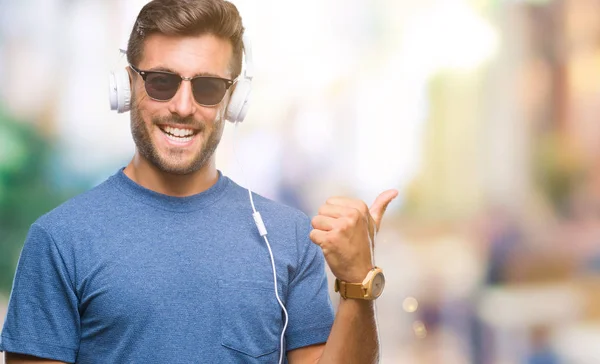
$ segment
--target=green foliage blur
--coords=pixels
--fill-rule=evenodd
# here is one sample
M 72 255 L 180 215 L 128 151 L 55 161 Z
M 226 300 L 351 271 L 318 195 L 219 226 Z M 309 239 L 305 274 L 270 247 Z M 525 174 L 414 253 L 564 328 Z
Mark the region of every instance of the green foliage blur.
M 51 179 L 52 161 L 52 146 L 50 141 L 46 140 L 35 129 L 32 125 L 15 120 L 0 107 L 0 294 L 6 294 L 10 292 L 17 262 L 30 225 L 40 216 L 49 211 L 74 194 L 60 190 Z

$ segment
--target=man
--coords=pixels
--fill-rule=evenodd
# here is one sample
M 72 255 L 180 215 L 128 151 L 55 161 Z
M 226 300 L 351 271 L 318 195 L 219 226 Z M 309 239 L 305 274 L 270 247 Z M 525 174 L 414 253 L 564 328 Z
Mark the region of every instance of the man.
M 32 226 L 20 257 L 0 345 L 9 363 L 75 362 L 89 363 L 278 363 L 279 339 L 285 320 L 274 294 L 273 274 L 267 247 L 255 227 L 247 192 L 216 169 L 214 152 L 220 140 L 235 78 L 241 73 L 243 25 L 235 6 L 223 0 L 154 0 L 142 9 L 130 37 L 127 53 L 132 96 L 131 128 L 137 151 L 130 163 L 99 186 L 69 201 L 39 219 Z M 352 283 L 362 282 L 369 274 L 373 282 L 370 244 L 386 207 L 398 192 L 391 190 L 379 196 L 370 211 L 363 202 L 339 197 L 328 199 L 312 222 L 302 213 L 255 195 L 254 202 L 266 226 L 277 269 L 277 289 L 290 317 L 283 345 L 288 363 L 368 363 L 377 361 L 378 347 L 371 291 L 353 296 Z M 324 271 L 325 259 L 340 283 L 342 298 L 334 319 Z

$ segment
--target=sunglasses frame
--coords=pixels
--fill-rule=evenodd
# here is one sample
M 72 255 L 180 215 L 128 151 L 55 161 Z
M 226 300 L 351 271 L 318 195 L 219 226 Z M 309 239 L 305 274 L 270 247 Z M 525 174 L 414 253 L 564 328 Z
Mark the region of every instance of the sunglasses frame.
M 205 104 L 198 102 L 194 93 L 194 101 L 202 106 L 211 107 L 220 104 L 230 87 L 236 83 L 238 79 L 232 80 L 228 79 L 219 77 L 211 76 L 205 76 L 185 77 L 173 72 L 163 71 L 152 71 L 142 70 L 130 64 L 130 68 L 140 75 L 144 82 L 144 89 L 148 97 L 156 101 L 163 102 L 167 102 L 171 100 L 177 93 L 181 85 L 182 81 L 192 81 L 199 78 L 208 78 L 213 79 L 220 80 L 224 81 L 226 86 L 225 91 L 222 98 L 217 103 L 213 104 Z M 147 76 L 155 73 L 164 74 L 176 76 L 181 79 L 174 94 L 171 98 L 163 100 L 154 98 L 148 94 L 146 87 L 146 80 Z

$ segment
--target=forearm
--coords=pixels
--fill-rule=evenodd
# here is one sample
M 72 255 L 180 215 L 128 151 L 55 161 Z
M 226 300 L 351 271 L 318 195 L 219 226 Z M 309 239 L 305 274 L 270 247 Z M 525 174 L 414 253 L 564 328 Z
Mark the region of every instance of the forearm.
M 355 363 L 366 364 L 377 363 L 379 354 L 379 349 L 373 301 L 360 300 L 354 299 L 341 299 L 331 332 L 322 355 L 318 363 L 320 364 Z
M 67 363 L 40 358 L 32 356 L 14 353 L 6 352 L 5 355 L 5 360 L 6 364 L 65 364 Z

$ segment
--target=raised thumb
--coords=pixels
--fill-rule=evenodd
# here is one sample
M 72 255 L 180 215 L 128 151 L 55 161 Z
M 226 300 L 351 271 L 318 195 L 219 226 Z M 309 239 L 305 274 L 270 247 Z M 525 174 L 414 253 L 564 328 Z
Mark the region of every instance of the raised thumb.
M 369 210 L 372 217 L 375 223 L 376 229 L 378 231 L 380 227 L 381 221 L 386 210 L 390 202 L 398 196 L 398 191 L 394 189 L 390 189 L 383 192 L 377 197 L 371 206 Z

